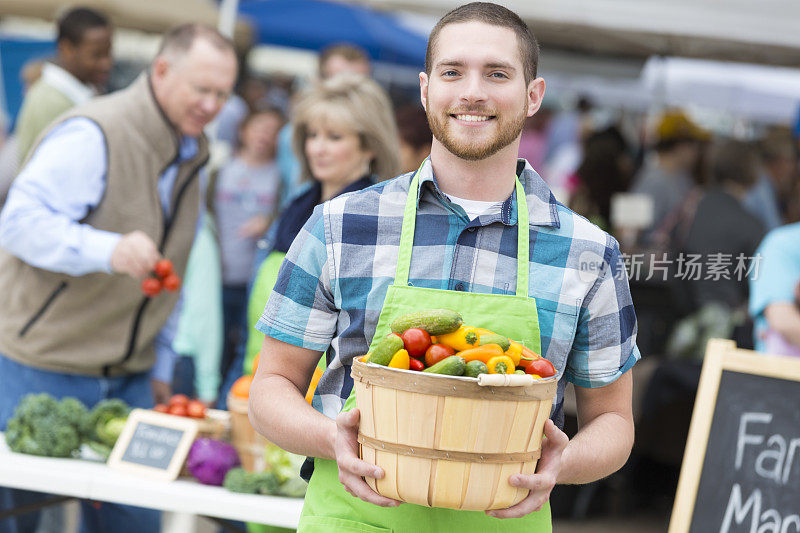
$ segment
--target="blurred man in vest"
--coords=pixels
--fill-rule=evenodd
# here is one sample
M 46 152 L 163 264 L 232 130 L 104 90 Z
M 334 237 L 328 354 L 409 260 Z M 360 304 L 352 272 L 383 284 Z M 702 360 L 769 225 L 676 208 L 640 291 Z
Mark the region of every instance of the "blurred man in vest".
M 168 32 L 150 69 L 125 90 L 94 100 L 61 116 L 34 147 L 13 186 L 0 218 L 0 373 L 4 379 L 0 397 L 0 429 L 4 428 L 21 398 L 29 392 L 47 392 L 57 397 L 74 396 L 90 407 L 106 397 L 121 398 L 133 407 L 152 407 L 153 399 L 148 373 L 155 361 L 155 345 L 178 299 L 177 293 L 163 293 L 146 298 L 139 285 L 162 257 L 172 260 L 176 273 L 182 278 L 197 228 L 201 190 L 198 174 L 209 157 L 203 128 L 216 116 L 233 87 L 238 67 L 232 43 L 213 29 L 197 25 L 184 25 Z M 83 503 L 84 531 L 158 531 L 159 512 L 104 503 L 99 510 Z M 7 490 L 0 492 L 4 508 L 15 507 L 40 495 Z M 15 526 L 0 522 L 0 532 Z

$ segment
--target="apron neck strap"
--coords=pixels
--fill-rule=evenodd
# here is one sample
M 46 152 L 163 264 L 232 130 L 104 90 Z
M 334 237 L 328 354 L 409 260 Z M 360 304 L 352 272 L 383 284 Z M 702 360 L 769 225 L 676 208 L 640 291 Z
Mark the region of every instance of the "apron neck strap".
M 415 228 L 416 213 L 418 200 L 421 165 L 415 174 L 411 182 L 405 207 L 401 233 L 398 260 L 395 277 L 395 286 L 406 286 L 408 281 Z M 518 233 L 517 244 L 517 278 L 516 296 L 528 297 L 529 287 L 529 221 L 527 205 L 524 189 L 519 179 L 515 177 L 515 190 L 517 202 L 517 227 Z

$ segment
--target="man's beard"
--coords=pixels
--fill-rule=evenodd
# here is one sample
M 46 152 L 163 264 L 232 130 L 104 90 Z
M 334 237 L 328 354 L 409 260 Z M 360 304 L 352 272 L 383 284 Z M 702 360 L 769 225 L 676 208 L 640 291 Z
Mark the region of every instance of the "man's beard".
M 460 109 L 456 112 L 450 111 L 445 111 L 441 113 L 428 113 L 428 122 L 433 136 L 449 151 L 458 157 L 467 160 L 473 161 L 485 159 L 493 155 L 516 140 L 522 131 L 527 114 L 527 103 L 521 113 L 515 116 L 504 118 L 494 113 L 487 113 L 483 108 Z M 473 114 L 486 116 L 491 114 L 498 123 L 498 130 L 496 135 L 485 141 L 462 141 L 451 133 L 451 124 L 449 120 L 451 114 Z

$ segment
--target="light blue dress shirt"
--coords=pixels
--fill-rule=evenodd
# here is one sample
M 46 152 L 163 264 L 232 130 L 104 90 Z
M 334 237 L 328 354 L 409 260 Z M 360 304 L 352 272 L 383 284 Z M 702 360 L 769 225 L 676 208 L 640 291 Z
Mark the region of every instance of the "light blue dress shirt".
M 46 270 L 79 276 L 94 272 L 111 272 L 110 260 L 113 251 L 123 235 L 97 229 L 85 223 L 79 223 L 101 200 L 105 191 L 107 163 L 104 135 L 98 125 L 89 119 L 79 117 L 66 120 L 51 130 L 35 151 L 12 185 L 6 203 L 0 216 L 0 246 L 29 264 Z M 156 340 L 157 360 L 150 377 L 170 383 L 176 355 L 171 348 L 181 308 L 180 298 L 170 317 Z M 170 197 L 180 163 L 194 156 L 198 149 L 197 139 L 184 136 L 179 151 L 179 158 L 161 174 L 157 187 L 165 216 L 169 217 Z

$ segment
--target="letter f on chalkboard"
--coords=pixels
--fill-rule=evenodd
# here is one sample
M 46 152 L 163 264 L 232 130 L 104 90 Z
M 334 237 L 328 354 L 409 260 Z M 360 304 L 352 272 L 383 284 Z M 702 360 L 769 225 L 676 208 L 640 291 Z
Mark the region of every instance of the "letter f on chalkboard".
M 763 435 L 747 434 L 747 427 L 748 423 L 756 423 L 769 424 L 772 419 L 772 414 L 768 413 L 757 413 L 749 412 L 743 414 L 740 419 L 739 429 L 738 433 L 735 465 L 736 471 L 741 469 L 744 453 L 745 446 L 749 444 L 754 445 L 759 445 L 763 443 L 764 439 Z

